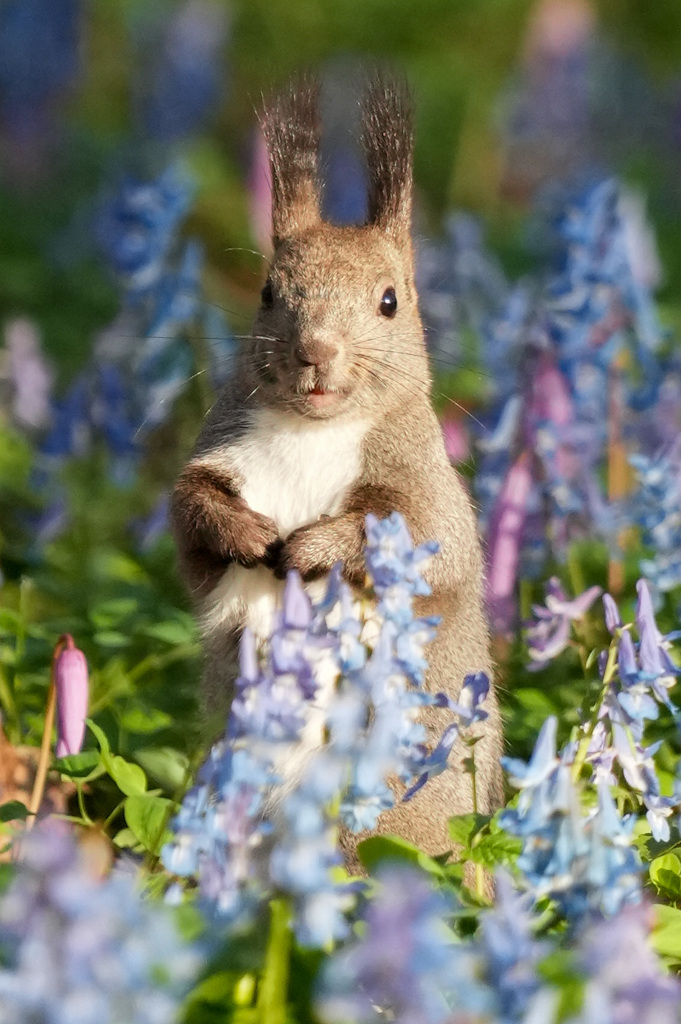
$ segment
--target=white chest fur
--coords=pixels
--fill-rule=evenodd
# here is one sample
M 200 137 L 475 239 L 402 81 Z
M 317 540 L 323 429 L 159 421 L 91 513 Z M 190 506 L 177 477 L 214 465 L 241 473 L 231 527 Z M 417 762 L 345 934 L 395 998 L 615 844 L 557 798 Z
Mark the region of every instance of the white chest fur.
M 252 509 L 270 517 L 276 522 L 282 537 L 301 526 L 315 522 L 322 515 L 333 515 L 339 512 L 345 497 L 360 474 L 362 442 L 368 428 L 366 421 L 320 421 L 259 409 L 254 415 L 250 430 L 226 453 L 230 467 L 242 480 L 241 495 Z M 232 565 L 209 596 L 203 617 L 203 630 L 208 633 L 246 623 L 257 636 L 264 638 L 270 634 L 273 614 L 280 599 L 283 585 L 264 567 L 249 570 Z
M 252 429 L 230 451 L 230 461 L 244 481 L 241 494 L 251 508 L 275 520 L 282 536 L 303 525 L 313 522 L 322 514 L 333 515 L 339 511 L 344 497 L 359 475 L 362 441 L 367 429 L 365 421 L 330 421 L 310 420 L 299 416 L 261 410 L 255 415 Z

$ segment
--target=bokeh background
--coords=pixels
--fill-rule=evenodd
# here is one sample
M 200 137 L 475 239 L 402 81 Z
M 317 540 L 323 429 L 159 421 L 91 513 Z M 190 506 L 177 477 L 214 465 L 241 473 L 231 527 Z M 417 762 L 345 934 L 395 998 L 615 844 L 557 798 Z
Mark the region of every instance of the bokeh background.
M 107 4 L 69 0 L 1 0 L 0 15 L 0 548 L 4 635 L 3 722 L 10 739 L 38 743 L 51 639 L 67 628 L 78 637 L 93 667 L 93 705 L 124 751 L 161 777 L 190 755 L 198 669 L 196 637 L 165 521 L 167 494 L 253 315 L 269 252 L 267 172 L 255 114 L 265 96 L 303 69 L 317 71 L 323 80 L 327 215 L 342 222 L 361 219 L 364 207 L 363 168 L 350 134 L 363 68 L 387 65 L 408 75 L 416 108 L 416 241 L 423 310 L 437 380 L 435 394 L 451 456 L 471 478 L 486 530 L 494 528 L 494 502 L 537 440 L 505 443 L 503 412 L 511 408 L 504 354 L 480 341 L 495 315 L 496 342 L 513 335 L 513 303 L 541 293 L 557 243 L 549 231 L 561 198 L 563 243 L 586 217 L 593 255 L 625 243 L 626 259 L 606 281 L 590 270 L 590 297 L 615 294 L 645 319 L 656 299 L 655 344 L 673 370 L 667 406 L 647 401 L 672 434 L 678 424 L 679 390 L 673 331 L 681 319 L 681 10 L 675 0 L 590 0 L 350 0 L 125 0 Z M 506 637 L 557 560 L 568 567 L 571 533 L 562 527 L 577 508 L 560 479 L 521 514 L 530 527 L 542 501 L 557 503 L 559 524 L 525 540 L 525 563 L 515 550 L 494 613 L 495 630 Z M 592 503 L 580 530 L 595 539 L 572 583 L 605 582 L 619 534 L 617 520 Z M 508 711 L 508 742 L 523 744 L 523 725 L 539 725 L 549 710 L 572 705 L 566 688 L 522 698 L 522 669 Z M 608 499 L 618 498 L 617 451 L 606 446 L 610 363 L 600 365 L 602 437 L 592 468 Z M 599 316 L 584 313 L 571 288 L 573 326 L 593 325 Z M 636 341 L 628 369 L 645 378 L 636 361 L 644 350 Z M 661 586 L 667 592 L 681 580 L 677 563 Z M 619 202 L 617 231 L 605 215 Z M 532 370 L 530 390 L 544 387 Z M 618 179 L 618 199 L 606 183 Z
M 157 990 L 162 975 L 175 982 L 175 958 L 201 933 L 198 896 L 214 941 L 222 913 L 231 923 L 182 1013 L 185 1022 L 369 1019 L 352 1001 L 362 992 L 396 1019 L 450 1020 L 453 1003 L 509 1021 L 553 1018 L 528 1008 L 536 993 L 561 1019 L 677 1021 L 679 988 L 661 973 L 647 937 L 675 972 L 681 968 L 681 715 L 674 702 L 681 574 L 681 1 L 666 0 L 0 0 L 0 1018 L 8 997 L 22 1020 L 45 1019 L 160 1021 L 174 1012 Z M 370 875 L 394 857 L 421 873 L 396 876 L 384 905 L 362 890 L 370 924 L 332 956 L 332 937 L 344 934 L 348 892 L 335 864 L 335 822 L 343 793 L 377 814 L 384 796 L 385 744 L 363 697 L 350 769 L 369 778 L 369 788 L 295 790 L 271 860 L 258 848 L 271 719 L 276 736 L 293 687 L 310 696 L 306 664 L 287 674 L 281 706 L 267 670 L 243 689 L 239 722 L 212 753 L 198 707 L 201 650 L 167 522 L 168 493 L 251 325 L 270 253 L 268 168 L 256 115 L 264 97 L 304 70 L 322 78 L 326 216 L 340 222 L 362 222 L 365 204 L 364 169 L 353 134 L 361 78 L 374 64 L 406 74 L 413 90 L 416 122 L 414 233 L 419 294 L 434 374 L 433 397 L 448 451 L 470 490 L 487 556 L 487 598 L 506 743 L 507 807 L 492 818 L 475 813 L 451 819 L 454 863 L 378 836 L 362 854 Z M 456 713 L 463 735 L 422 754 L 427 771 L 475 771 L 474 744 L 464 725 L 481 719 L 486 680 L 477 675 Z M 77 851 L 48 830 L 24 848 L 23 829 L 33 810 L 68 815 L 89 858 L 86 885 L 72 871 Z M 48 769 L 55 693 L 85 738 Z M 499 875 L 497 910 L 484 911 L 484 870 L 509 869 L 537 900 L 537 916 Z M 184 946 L 131 886 L 133 861 L 145 894 L 175 904 Z M 75 685 L 52 659 L 69 633 L 89 665 L 89 701 L 81 656 Z M 409 627 L 397 678 L 419 675 L 426 631 Z M 349 1002 L 319 1003 L 320 985 L 337 970 Z M 410 543 L 401 538 L 395 556 L 413 581 Z M 583 914 L 618 914 L 580 934 Z M 293 907 L 299 942 L 292 945 L 287 915 Z M 118 865 L 98 891 L 90 884 Z

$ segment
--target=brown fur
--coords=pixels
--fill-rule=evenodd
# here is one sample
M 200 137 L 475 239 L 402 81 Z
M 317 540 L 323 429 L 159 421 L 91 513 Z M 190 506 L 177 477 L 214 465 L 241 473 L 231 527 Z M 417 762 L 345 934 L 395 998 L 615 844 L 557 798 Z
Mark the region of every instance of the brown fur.
M 431 380 L 414 285 L 410 234 L 412 131 L 405 91 L 376 79 L 365 100 L 363 137 L 370 182 L 369 223 L 362 227 L 338 227 L 320 221 L 316 160 L 318 134 L 310 106 L 311 91 L 276 102 L 264 119 L 272 163 L 275 249 L 268 277 L 270 291 L 257 313 L 251 341 L 242 350 L 239 371 L 210 414 L 189 465 L 180 479 L 173 499 L 173 521 L 187 578 L 201 600 L 230 559 L 249 566 L 257 559 L 280 575 L 296 567 L 307 580 L 325 574 L 338 559 L 344 561 L 348 580 L 357 585 L 363 581 L 364 516 L 369 512 L 382 517 L 395 509 L 404 515 L 416 544 L 435 538 L 442 547 L 425 572 L 434 594 L 419 602 L 418 613 L 440 615 L 443 621 L 430 648 L 426 689 L 457 697 L 466 672 L 484 670 L 492 674 L 488 632 L 482 609 L 482 560 L 473 512 L 468 497 L 446 455 L 439 423 L 430 403 Z M 234 448 L 247 433 L 254 411 L 272 409 L 317 421 L 332 433 L 340 423 L 366 422 L 358 476 L 332 515 L 322 508 L 320 518 L 278 538 L 273 521 L 249 509 L 239 494 L 239 478 L 232 465 Z M 456 750 L 451 769 L 430 782 L 409 803 L 401 803 L 379 818 L 378 831 L 399 833 L 434 854 L 448 849 L 447 818 L 473 809 L 470 778 L 460 770 Z M 495 692 L 487 700 L 488 716 L 475 749 L 479 811 L 491 811 L 501 802 L 501 726 Z M 205 695 L 214 708 L 229 697 L 236 672 L 236 630 L 211 636 L 206 645 Z M 422 715 L 434 743 L 451 719 L 446 710 L 429 708 Z M 380 313 L 381 297 L 388 286 L 395 289 L 399 307 L 391 319 Z M 314 389 L 327 391 L 329 402 L 319 407 L 310 398 Z M 355 837 L 343 837 L 349 863 L 354 864 Z

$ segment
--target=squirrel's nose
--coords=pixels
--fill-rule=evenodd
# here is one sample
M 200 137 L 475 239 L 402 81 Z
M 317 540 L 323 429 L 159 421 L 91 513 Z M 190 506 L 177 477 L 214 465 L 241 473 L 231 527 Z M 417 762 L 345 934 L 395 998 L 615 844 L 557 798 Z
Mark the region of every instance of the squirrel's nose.
M 339 351 L 339 347 L 332 342 L 314 338 L 302 342 L 298 342 L 294 350 L 296 358 L 303 366 L 314 366 L 318 367 L 322 365 L 329 364 L 338 356 Z

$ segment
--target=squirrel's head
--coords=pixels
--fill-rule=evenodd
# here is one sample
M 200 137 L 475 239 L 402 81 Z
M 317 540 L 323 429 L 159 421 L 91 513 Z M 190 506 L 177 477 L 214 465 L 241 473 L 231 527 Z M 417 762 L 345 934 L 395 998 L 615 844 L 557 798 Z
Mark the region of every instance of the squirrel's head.
M 430 383 L 414 282 L 411 230 L 413 134 L 410 104 L 405 87 L 377 76 L 369 85 L 362 102 L 362 142 L 367 164 L 369 195 L 367 222 L 361 226 L 337 226 L 322 220 L 319 163 L 320 134 L 317 87 L 307 82 L 291 89 L 266 109 L 262 125 L 269 152 L 272 175 L 272 218 L 274 251 L 256 319 L 248 356 L 262 401 L 315 418 L 328 418 L 354 410 L 369 414 L 375 406 L 386 408 L 417 391 L 428 393 Z

